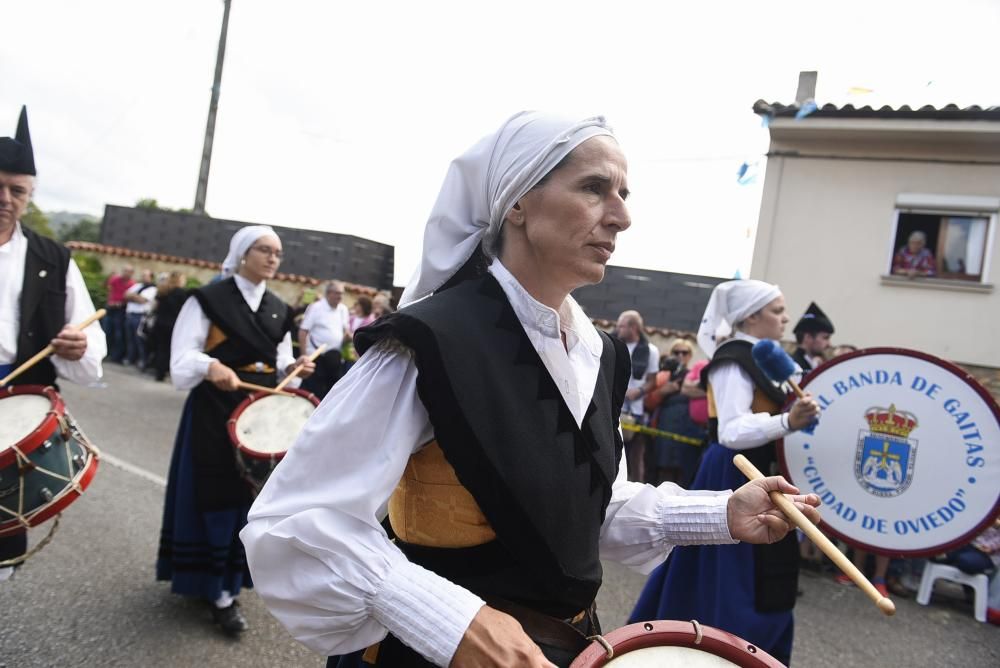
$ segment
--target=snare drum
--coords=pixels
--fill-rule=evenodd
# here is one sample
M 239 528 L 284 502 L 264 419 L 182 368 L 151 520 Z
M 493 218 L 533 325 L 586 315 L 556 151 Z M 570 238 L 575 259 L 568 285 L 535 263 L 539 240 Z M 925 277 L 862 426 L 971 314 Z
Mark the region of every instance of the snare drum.
M 318 398 L 311 393 L 298 389 L 285 388 L 286 395 L 259 392 L 250 396 L 238 405 L 227 424 L 228 432 L 235 449 L 237 466 L 255 494 L 259 491 L 272 471 L 290 447 L 308 419 L 319 404 Z
M 629 625 L 603 636 L 606 645 L 594 640 L 573 662 L 570 668 L 595 668 L 606 666 L 613 668 L 668 668 L 672 667 L 699 668 L 718 668 L 738 666 L 744 668 L 785 668 L 781 663 L 762 650 L 729 633 L 693 622 L 667 621 L 654 621 Z
M 8 535 L 42 523 L 59 513 L 80 496 L 93 479 L 98 465 L 99 453 L 82 432 L 65 407 L 61 398 L 54 388 L 35 385 L 25 385 L 0 388 L 0 535 Z

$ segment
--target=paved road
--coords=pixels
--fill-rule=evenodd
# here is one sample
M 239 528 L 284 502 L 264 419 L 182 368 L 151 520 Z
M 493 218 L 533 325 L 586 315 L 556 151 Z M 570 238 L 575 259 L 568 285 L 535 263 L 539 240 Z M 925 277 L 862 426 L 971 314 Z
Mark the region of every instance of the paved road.
M 253 628 L 237 642 L 224 637 L 209 624 L 209 612 L 198 603 L 169 594 L 167 585 L 153 581 L 153 568 L 172 439 L 185 395 L 126 368 L 109 366 L 105 388 L 63 387 L 65 401 L 81 426 L 106 456 L 89 491 L 64 513 L 55 540 L 25 566 L 14 581 L 0 585 L 0 668 L 29 668 L 59 666 L 168 666 L 320 668 L 324 661 L 291 639 L 251 592 L 241 597 Z M 898 600 L 898 616 L 887 620 L 853 588 L 835 585 L 830 578 L 805 573 L 802 580 L 803 595 L 797 607 L 796 666 L 1000 666 L 1000 628 L 975 622 L 959 590 L 941 585 L 930 607 L 922 607 L 909 600 Z M 620 627 L 645 579 L 614 564 L 606 564 L 606 577 L 599 604 L 606 628 Z M 42 538 L 48 525 L 32 531 L 32 542 Z

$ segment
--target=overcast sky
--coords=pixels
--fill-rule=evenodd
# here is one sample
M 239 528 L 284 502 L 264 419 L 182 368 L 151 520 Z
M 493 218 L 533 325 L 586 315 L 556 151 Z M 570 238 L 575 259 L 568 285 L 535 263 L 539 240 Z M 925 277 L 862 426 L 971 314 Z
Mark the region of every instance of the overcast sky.
M 739 186 L 737 168 L 762 159 L 769 137 L 750 107 L 757 98 L 793 103 L 799 70 L 819 70 L 819 103 L 1000 105 L 997 46 L 1000 0 L 874 0 L 668 3 L 643 1 L 365 2 L 233 0 L 206 209 L 216 217 L 355 234 L 396 246 L 396 284 L 405 284 L 418 260 L 423 226 L 449 161 L 517 110 L 532 108 L 606 114 L 628 156 L 633 227 L 620 237 L 613 264 L 728 277 L 748 273 L 763 179 Z M 171 208 L 193 205 L 223 10 L 222 0 L 33 0 L 5 5 L 0 46 L 0 135 L 13 134 L 20 104 L 28 105 L 39 176 L 35 199 L 42 210 L 102 213 L 105 204 L 130 205 L 148 196 Z M 851 88 L 871 88 L 872 94 L 848 94 Z

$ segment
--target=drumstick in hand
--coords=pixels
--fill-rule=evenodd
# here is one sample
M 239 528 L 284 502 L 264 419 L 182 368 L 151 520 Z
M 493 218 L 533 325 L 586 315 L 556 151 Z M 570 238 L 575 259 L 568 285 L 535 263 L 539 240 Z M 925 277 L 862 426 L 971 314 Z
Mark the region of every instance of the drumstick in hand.
M 297 396 L 289 392 L 283 391 L 277 388 L 272 388 L 256 384 L 240 381 L 238 385 L 240 389 L 242 389 L 254 392 L 263 392 L 283 396 Z
M 304 366 L 304 364 L 300 364 L 293 369 L 275 388 L 275 390 L 281 390 L 293 379 L 298 375 Z M 312 362 L 327 349 L 327 344 L 323 344 L 318 348 L 308 357 L 308 361 Z
M 0 381 L 0 386 L 5 385 L 49 355 L 54 351 L 53 345 L 49 344 L 36 354 L 18 367 Z M 84 329 L 101 318 L 106 314 L 106 310 L 102 308 L 80 323 L 71 327 L 79 331 Z
M 769 495 L 772 501 L 786 516 L 794 524 L 856 584 L 860 588 L 875 602 L 880 611 L 889 617 L 895 613 L 895 606 L 891 600 L 882 596 L 853 563 L 783 494 L 777 491 L 771 491 Z M 751 481 L 765 477 L 743 454 L 738 454 L 732 459 L 737 468 Z

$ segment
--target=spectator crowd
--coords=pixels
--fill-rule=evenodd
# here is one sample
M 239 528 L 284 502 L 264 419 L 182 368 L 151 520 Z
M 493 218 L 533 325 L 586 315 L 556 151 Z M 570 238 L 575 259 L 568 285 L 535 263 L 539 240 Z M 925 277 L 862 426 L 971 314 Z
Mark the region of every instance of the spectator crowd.
M 101 321 L 108 343 L 108 361 L 153 375 L 157 381 L 165 381 L 169 375 L 171 339 L 177 318 L 192 286 L 187 275 L 181 271 L 155 273 L 147 268 L 137 272 L 134 266 L 127 264 L 110 274 L 105 281 L 107 315 Z M 324 344 L 324 353 L 317 359 L 317 372 L 301 386 L 321 399 L 358 358 L 352 344 L 354 332 L 393 310 L 391 296 L 383 292 L 371 297 L 359 295 L 350 309 L 342 302 L 345 286 L 341 281 L 331 281 L 325 285 L 322 298 L 310 289 L 303 289 L 292 307 L 296 332 L 292 345 L 307 356 Z

